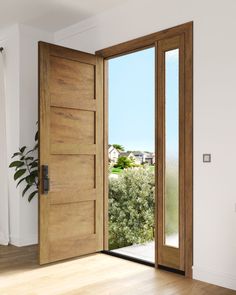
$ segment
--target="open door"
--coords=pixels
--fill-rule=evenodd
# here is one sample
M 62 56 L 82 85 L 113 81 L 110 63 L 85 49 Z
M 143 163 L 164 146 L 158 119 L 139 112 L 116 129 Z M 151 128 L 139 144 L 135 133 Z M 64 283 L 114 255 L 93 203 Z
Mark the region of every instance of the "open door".
M 39 151 L 40 176 L 39 209 L 39 226 L 40 264 L 43 264 L 91 253 L 103 250 L 103 59 L 97 56 L 41 42 L 39 46 Z

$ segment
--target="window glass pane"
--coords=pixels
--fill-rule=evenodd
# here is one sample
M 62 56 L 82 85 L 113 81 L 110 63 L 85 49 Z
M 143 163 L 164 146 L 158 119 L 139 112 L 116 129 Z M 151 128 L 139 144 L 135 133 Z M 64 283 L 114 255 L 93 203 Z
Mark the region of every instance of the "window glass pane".
M 176 247 L 179 247 L 179 49 L 166 51 L 165 56 L 165 96 L 166 103 L 165 108 L 165 119 L 166 129 L 165 138 L 166 142 L 165 151 L 166 152 L 165 159 L 165 216 L 165 245 Z

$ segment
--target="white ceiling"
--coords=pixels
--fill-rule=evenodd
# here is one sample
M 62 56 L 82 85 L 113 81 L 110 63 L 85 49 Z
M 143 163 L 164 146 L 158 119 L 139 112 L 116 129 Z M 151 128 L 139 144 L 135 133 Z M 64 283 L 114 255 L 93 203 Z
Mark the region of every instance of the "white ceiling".
M 114 7 L 127 0 L 0 0 L 0 29 L 13 24 L 18 23 L 34 26 L 38 28 L 54 32 L 68 26 L 74 24 L 110 8 Z

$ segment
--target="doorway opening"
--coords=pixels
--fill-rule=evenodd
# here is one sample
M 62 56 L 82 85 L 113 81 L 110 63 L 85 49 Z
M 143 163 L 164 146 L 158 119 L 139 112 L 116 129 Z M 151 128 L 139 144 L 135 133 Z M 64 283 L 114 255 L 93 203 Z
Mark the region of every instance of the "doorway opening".
M 192 180 L 193 156 L 192 93 L 193 84 L 192 77 L 192 39 L 193 23 L 189 23 L 97 51 L 96 54 L 104 58 L 104 186 L 104 248 L 106 253 L 132 260 L 137 259 L 141 262 L 149 263 L 158 267 L 180 272 L 188 277 L 192 277 L 192 191 L 193 185 Z M 146 196 L 141 192 L 145 184 L 140 180 L 136 186 L 129 180 L 130 174 L 135 173 L 139 170 L 143 172 L 147 166 L 153 166 L 153 173 L 154 183 L 147 181 L 152 185 L 154 198 L 152 199 L 151 210 L 146 212 L 153 212 L 150 219 L 154 217 L 152 237 L 148 236 L 150 224 L 146 225 L 144 220 L 138 222 L 145 210 L 141 209 L 149 197 L 143 200 L 138 195 Z M 137 156 L 146 152 L 152 155 L 155 161 L 136 165 Z M 148 52 L 152 57 L 152 64 L 147 74 L 143 68 L 141 56 L 148 58 Z M 132 212 L 138 212 L 136 216 L 135 227 L 132 228 Z M 145 89 L 147 78 L 153 83 L 149 90 Z M 142 146 L 148 143 L 151 137 L 154 149 Z M 127 241 L 130 235 L 125 236 L 124 231 L 134 236 Z M 148 256 L 147 243 L 152 248 Z M 151 88 L 154 94 L 148 98 Z M 150 131 L 154 136 L 146 138 Z M 143 204 L 135 206 L 138 201 Z M 141 238 L 147 235 L 147 240 Z
M 109 232 L 108 244 L 109 250 L 117 254 L 145 261 L 154 264 L 155 260 L 155 47 L 145 49 L 108 60 L 108 144 L 108 160 L 109 164 L 108 183 L 108 194 L 109 198 L 108 207 L 108 234 Z

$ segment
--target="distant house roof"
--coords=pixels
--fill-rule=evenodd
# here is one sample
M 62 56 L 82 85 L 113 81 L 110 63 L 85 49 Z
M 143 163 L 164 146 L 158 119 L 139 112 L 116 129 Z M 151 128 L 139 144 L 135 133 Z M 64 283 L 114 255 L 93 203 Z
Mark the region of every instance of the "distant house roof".
M 143 156 L 144 153 L 140 151 L 136 151 L 132 153 L 136 156 Z
M 109 144 L 108 147 L 109 152 L 113 151 L 113 150 L 117 152 L 119 154 L 120 154 L 119 150 L 114 147 L 114 146 Z
M 154 153 L 148 152 L 137 151 L 132 153 L 135 155 L 133 156 L 138 157 L 144 157 L 144 156 L 148 158 L 153 158 L 155 156 Z
M 127 157 L 134 156 L 133 153 L 129 152 L 120 152 L 120 157 Z
M 146 157 L 154 157 L 156 155 L 153 153 L 148 152 L 150 153 L 145 153 Z

